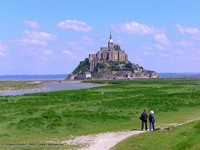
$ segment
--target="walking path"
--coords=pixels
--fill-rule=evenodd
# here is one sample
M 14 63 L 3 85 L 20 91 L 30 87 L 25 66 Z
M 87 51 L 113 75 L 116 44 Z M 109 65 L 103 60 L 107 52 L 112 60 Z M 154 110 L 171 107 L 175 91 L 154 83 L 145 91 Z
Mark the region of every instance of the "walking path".
M 77 145 L 81 145 L 82 148 L 78 149 L 81 150 L 108 150 L 115 146 L 116 144 L 125 139 L 131 136 L 143 133 L 148 131 L 130 130 L 129 131 L 113 132 L 103 133 L 91 135 L 86 135 L 81 136 L 73 137 L 69 140 L 66 140 L 61 142 L 62 144 Z M 187 122 L 182 123 L 178 124 L 168 124 L 168 125 L 176 127 L 177 126 L 184 125 L 184 124 L 199 120 L 200 120 L 200 118 L 195 118 L 197 119 L 187 121 Z
M 108 150 L 124 139 L 133 135 L 135 135 L 146 132 L 147 131 L 141 131 L 133 130 L 135 131 L 131 131 L 113 132 L 103 133 L 92 135 L 80 136 L 76 137 L 73 139 L 61 142 L 63 143 L 61 144 L 68 144 L 72 145 L 76 144 L 83 145 L 84 148 L 79 149 L 82 150 Z

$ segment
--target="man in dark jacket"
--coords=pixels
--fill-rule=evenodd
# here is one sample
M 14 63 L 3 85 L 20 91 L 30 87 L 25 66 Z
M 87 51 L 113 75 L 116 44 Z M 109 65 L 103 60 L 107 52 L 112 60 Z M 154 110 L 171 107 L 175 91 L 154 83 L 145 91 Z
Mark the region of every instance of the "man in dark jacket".
M 143 130 L 144 129 L 144 125 L 145 123 L 145 127 L 146 131 L 148 129 L 147 126 L 147 122 L 148 116 L 146 112 L 146 110 L 143 110 L 145 111 L 141 114 L 140 118 L 142 122 L 141 130 Z

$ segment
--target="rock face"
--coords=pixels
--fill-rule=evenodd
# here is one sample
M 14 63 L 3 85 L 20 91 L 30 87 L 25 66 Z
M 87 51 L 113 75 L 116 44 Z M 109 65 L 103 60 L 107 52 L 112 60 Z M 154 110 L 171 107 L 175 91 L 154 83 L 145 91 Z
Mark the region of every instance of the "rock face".
M 158 76 L 155 71 L 153 71 L 147 70 L 137 64 L 131 63 L 128 59 L 128 55 L 121 49 L 119 45 L 113 43 L 112 37 L 110 33 L 110 37 L 108 41 L 108 46 L 106 47 L 101 47 L 99 51 L 95 54 L 89 54 L 89 58 L 84 59 L 86 60 L 80 62 L 80 63 L 77 67 L 67 78 L 69 80 L 74 80 L 93 79 L 124 79 L 145 78 L 157 78 Z

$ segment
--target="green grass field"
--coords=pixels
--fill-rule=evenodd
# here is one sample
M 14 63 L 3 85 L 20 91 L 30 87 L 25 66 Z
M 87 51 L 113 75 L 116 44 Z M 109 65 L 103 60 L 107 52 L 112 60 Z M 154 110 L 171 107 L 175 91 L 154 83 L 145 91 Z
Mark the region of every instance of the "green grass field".
M 0 96 L 0 149 L 53 149 L 57 148 L 64 149 L 73 149 L 67 145 L 50 145 L 52 141 L 56 144 L 59 144 L 61 140 L 66 140 L 71 135 L 79 135 L 106 132 L 109 131 L 118 131 L 128 129 L 140 129 L 140 122 L 139 117 L 143 109 L 154 110 L 156 117 L 156 126 L 172 126 L 173 123 L 182 123 L 200 117 L 200 79 L 157 79 L 153 80 L 130 80 L 122 81 L 118 80 L 102 81 L 94 81 L 92 82 L 107 84 L 107 86 L 98 87 L 89 89 L 73 90 L 45 93 L 28 94 L 20 96 Z M 155 133 L 157 134 L 148 133 L 134 137 L 134 140 L 143 136 L 151 135 L 158 139 L 164 134 Z M 180 133 L 186 129 L 178 126 L 177 128 L 165 133 L 172 136 L 176 130 L 180 130 Z M 192 130 L 195 125 L 192 122 L 192 125 L 188 125 Z M 195 135 L 195 130 L 190 133 Z M 151 144 L 151 139 L 148 140 Z
M 175 128 L 173 127 L 171 131 L 156 131 L 138 135 L 139 136 L 133 136 L 121 142 L 114 147 L 113 150 L 124 150 L 122 149 L 131 150 L 180 150 L 199 150 L 200 148 L 200 121 L 196 121 L 194 122 L 179 126 Z

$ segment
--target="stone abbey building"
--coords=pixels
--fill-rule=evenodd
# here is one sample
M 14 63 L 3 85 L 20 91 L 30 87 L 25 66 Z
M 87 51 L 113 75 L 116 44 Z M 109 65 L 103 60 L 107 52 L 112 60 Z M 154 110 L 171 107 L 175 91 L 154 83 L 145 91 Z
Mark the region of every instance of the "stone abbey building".
M 89 62 L 90 66 L 89 69 L 90 71 L 94 71 L 94 69 L 98 62 L 99 63 L 103 63 L 111 61 L 128 61 L 128 55 L 121 49 L 119 45 L 113 43 L 112 37 L 110 32 L 110 38 L 108 42 L 108 47 L 101 47 L 99 51 L 98 50 L 97 54 L 89 54 Z

